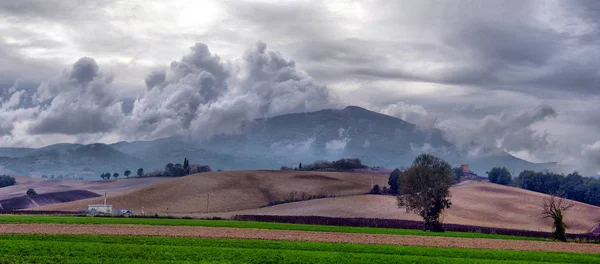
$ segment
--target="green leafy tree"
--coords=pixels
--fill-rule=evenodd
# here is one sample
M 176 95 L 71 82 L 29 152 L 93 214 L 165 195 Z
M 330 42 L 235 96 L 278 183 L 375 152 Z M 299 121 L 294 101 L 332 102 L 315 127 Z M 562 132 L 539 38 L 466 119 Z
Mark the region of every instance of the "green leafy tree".
M 126 170 L 124 173 L 124 176 L 128 178 L 131 174 L 131 171 L 130 170 Z
M 451 166 L 443 160 L 430 154 L 420 154 L 414 161 L 411 167 L 406 170 L 401 176 L 400 185 L 402 195 L 397 198 L 399 207 L 405 207 L 406 211 L 415 213 L 421 216 L 424 220 L 423 231 L 430 230 L 436 232 L 443 232 L 444 228 L 440 222 L 440 216 L 444 209 L 450 208 L 451 204 L 450 199 L 450 188 L 455 182 L 455 177 Z
M 452 169 L 454 170 L 453 171 L 456 178 L 456 180 L 458 183 L 463 176 L 464 176 L 464 172 L 462 168 L 463 167 L 456 167 Z
M 16 181 L 14 177 L 7 175 L 1 175 L 0 178 L 0 188 L 3 187 L 11 186 L 16 184 Z
M 173 163 L 169 163 L 165 166 L 165 170 L 169 175 L 173 176 L 174 166 L 174 164 Z
M 119 173 L 115 173 L 117 172 L 113 173 L 112 177 L 113 175 L 113 178 L 117 179 L 119 177 Z
M 27 196 L 33 196 L 37 195 L 37 193 L 33 188 L 29 188 L 26 193 Z
M 398 169 L 396 169 L 390 173 L 388 180 L 388 184 L 390 187 L 390 193 L 393 194 L 399 194 L 400 189 L 399 191 L 400 178 L 402 174 L 402 172 Z
M 500 168 L 496 167 L 491 169 L 488 173 L 488 178 L 490 182 L 504 185 L 508 185 L 511 181 L 512 176 L 508 169 L 504 167 Z
M 184 158 L 183 171 L 184 169 L 184 175 L 189 175 L 190 173 L 190 169 L 189 160 L 186 158 Z
M 137 171 L 137 175 L 138 177 L 142 177 L 144 175 L 144 171 L 143 168 L 139 168 Z

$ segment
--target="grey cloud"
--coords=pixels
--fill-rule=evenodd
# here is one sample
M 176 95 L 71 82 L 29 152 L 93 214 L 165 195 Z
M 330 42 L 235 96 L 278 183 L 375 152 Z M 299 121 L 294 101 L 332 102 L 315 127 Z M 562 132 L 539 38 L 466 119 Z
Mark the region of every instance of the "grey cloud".
M 47 1 L 25 0 L 21 0 L 17 1 L 0 1 L 0 12 L 12 19 L 33 19 L 44 20 L 48 19 L 57 20 L 67 20 L 76 18 L 80 19 L 89 18 L 96 13 L 98 9 L 105 6 L 111 2 L 109 1 L 95 1 L 91 0 L 73 1 Z
M 82 85 L 86 85 L 96 77 L 98 73 L 99 68 L 94 59 L 87 57 L 83 57 L 78 60 L 73 66 L 70 76 Z
M 27 131 L 32 134 L 58 134 L 75 135 L 85 133 L 100 133 L 112 131 L 123 119 L 122 107 L 116 96 L 109 88 L 112 82 L 112 76 L 106 76 L 101 73 L 94 59 L 87 57 L 83 57 L 73 64 L 72 69 L 63 71 L 59 76 L 54 77 L 40 85 L 33 97 L 40 104 L 41 109 L 37 118 L 29 127 Z
M 158 84 L 162 84 L 166 79 L 166 72 L 163 70 L 153 70 L 145 79 L 146 88 L 151 89 Z
M 329 96 L 326 88 L 317 84 L 309 75 L 297 69 L 294 61 L 286 58 L 278 52 L 267 50 L 266 44 L 259 42 L 248 50 L 242 59 L 226 63 L 221 61 L 220 57 L 210 52 L 206 44 L 199 43 L 191 48 L 191 52 L 180 60 L 172 62 L 169 72 L 161 84 L 155 80 L 162 80 L 162 76 L 152 72 L 146 79 L 153 87 L 135 102 L 131 113 L 124 125 L 126 134 L 131 135 L 143 134 L 146 139 L 177 134 L 190 134 L 197 137 L 206 137 L 221 133 L 237 133 L 243 121 L 292 112 L 321 109 L 329 104 Z
M 473 124 L 461 126 L 457 126 L 455 122 L 444 121 L 439 125 L 446 133 L 447 138 L 460 148 L 465 149 L 471 149 L 495 147 L 503 148 L 509 151 L 516 151 L 521 150 L 523 146 L 530 145 L 542 142 L 538 136 L 530 131 L 532 125 L 540 121 L 557 116 L 556 111 L 549 106 L 542 105 L 535 108 L 519 111 L 505 111 L 497 115 L 489 115 Z M 518 139 L 520 145 L 515 145 L 512 140 Z M 523 142 L 528 140 L 528 144 Z
M 36 122 L 29 127 L 28 132 L 32 134 L 49 134 L 54 133 L 70 135 L 77 135 L 81 134 L 107 132 L 111 131 L 119 124 L 121 116 L 121 108 L 120 104 L 113 105 L 106 108 L 101 107 L 89 101 L 82 99 L 72 102 L 73 98 L 61 95 L 55 98 L 49 108 L 45 109 L 40 113 Z
M 129 122 L 125 126 L 128 134 L 142 134 L 150 138 L 184 133 L 190 126 L 191 121 L 196 117 L 197 111 L 201 105 L 215 101 L 228 90 L 227 81 L 229 73 L 217 55 L 210 52 L 206 44 L 198 43 L 191 47 L 191 53 L 186 55 L 179 61 L 171 62 L 169 76 L 154 71 L 145 78 L 147 85 L 150 89 L 134 103 Z

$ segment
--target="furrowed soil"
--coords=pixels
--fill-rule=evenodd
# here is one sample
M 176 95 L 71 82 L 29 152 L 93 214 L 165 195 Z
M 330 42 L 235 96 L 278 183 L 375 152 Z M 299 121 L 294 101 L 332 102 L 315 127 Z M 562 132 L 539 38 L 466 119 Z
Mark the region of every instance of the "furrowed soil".
M 298 241 L 329 242 L 359 244 L 370 244 L 459 248 L 507 250 L 559 252 L 590 253 L 600 253 L 600 244 L 585 244 L 550 242 L 507 240 L 471 238 L 439 237 L 411 236 L 360 234 L 324 232 L 293 231 L 281 230 L 267 230 L 230 228 L 167 226 L 116 225 L 28 224 L 0 224 L 0 234 L 65 234 L 88 235 L 116 235 L 151 236 L 192 237 L 254 239 Z

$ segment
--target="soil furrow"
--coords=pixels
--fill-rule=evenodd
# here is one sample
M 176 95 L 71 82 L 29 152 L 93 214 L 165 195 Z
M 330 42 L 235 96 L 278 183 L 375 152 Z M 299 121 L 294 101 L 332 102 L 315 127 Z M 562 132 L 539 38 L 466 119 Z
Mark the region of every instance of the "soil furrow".
M 594 244 L 566 243 L 552 242 L 470 238 L 419 236 L 408 236 L 373 234 L 362 234 L 327 232 L 319 232 L 238 228 L 197 227 L 175 226 L 116 225 L 91 225 L 69 224 L 0 224 L 0 234 L 67 234 L 90 235 L 118 235 L 151 236 L 194 237 L 215 238 L 229 238 L 302 241 L 347 243 L 360 244 L 404 245 L 456 248 L 491 249 L 504 250 L 539 251 L 589 253 L 600 253 L 600 245 Z

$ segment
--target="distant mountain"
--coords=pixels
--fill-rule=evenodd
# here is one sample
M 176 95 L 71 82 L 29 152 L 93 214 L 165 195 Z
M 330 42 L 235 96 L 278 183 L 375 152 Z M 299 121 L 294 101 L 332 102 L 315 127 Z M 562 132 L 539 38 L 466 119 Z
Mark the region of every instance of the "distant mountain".
M 9 157 L 0 157 L 0 164 L 3 168 L 16 174 L 27 175 L 35 174 L 39 176 L 44 175 L 72 175 L 79 176 L 94 175 L 103 172 L 117 172 L 121 173 L 126 168 L 134 169 L 138 166 L 144 166 L 146 162 L 138 158 L 130 156 L 115 149 L 105 144 L 96 143 L 87 145 L 75 144 L 58 144 L 36 149 L 29 149 L 25 155 Z
M 270 161 L 269 169 L 282 165 L 293 166 L 299 163 L 325 159 L 331 160 L 346 157 L 358 157 L 367 165 L 392 168 L 409 166 L 417 155 L 426 152 L 442 157 L 454 166 L 468 163 L 473 170 L 481 175 L 494 166 L 506 166 L 516 172 L 526 169 L 539 169 L 548 167 L 548 164 L 534 164 L 513 156 L 497 148 L 488 149 L 474 158 L 457 149 L 445 139 L 442 131 L 436 129 L 424 130 L 413 124 L 400 119 L 354 106 L 349 106 L 343 109 L 330 109 L 306 113 L 294 113 L 257 120 L 244 124 L 242 135 L 216 137 L 204 143 L 204 149 L 225 153 L 258 158 Z
M 355 106 L 350 106 L 343 109 L 330 109 L 304 113 L 296 113 L 255 120 L 244 123 L 240 133 L 233 135 L 218 135 L 206 140 L 199 140 L 180 137 L 163 138 L 151 141 L 120 142 L 108 145 L 102 144 L 81 145 L 77 144 L 58 144 L 38 149 L 14 148 L 0 148 L 0 169 L 26 175 L 35 174 L 39 175 L 62 172 L 76 174 L 89 174 L 94 177 L 104 172 L 121 172 L 127 169 L 134 170 L 142 166 L 148 172 L 163 168 L 166 163 L 182 163 L 184 158 L 190 159 L 191 163 L 208 164 L 214 169 L 277 169 L 282 166 L 296 166 L 300 162 L 305 163 L 321 160 L 331 160 L 347 157 L 360 158 L 365 164 L 390 168 L 407 167 L 417 155 L 426 152 L 440 156 L 454 166 L 467 163 L 477 173 L 485 176 L 485 172 L 495 166 L 505 166 L 513 172 L 517 173 L 524 169 L 535 169 L 550 168 L 552 164 L 534 164 L 513 156 L 497 148 L 489 148 L 475 157 L 457 149 L 445 139 L 442 131 L 435 129 L 423 130 L 413 124 L 397 118 L 374 112 Z

